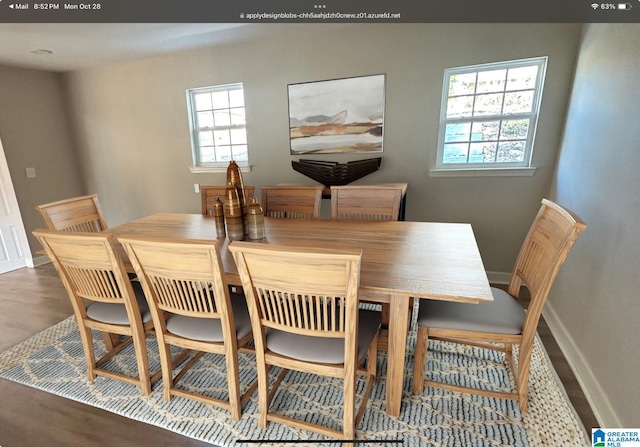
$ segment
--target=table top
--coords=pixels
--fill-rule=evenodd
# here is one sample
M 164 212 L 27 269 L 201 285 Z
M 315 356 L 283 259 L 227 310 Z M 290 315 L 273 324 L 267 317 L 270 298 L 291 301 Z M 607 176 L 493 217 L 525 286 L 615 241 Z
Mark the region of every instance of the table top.
M 492 301 L 492 296 L 487 277 L 471 225 L 460 223 L 349 221 L 351 220 L 265 218 L 265 238 L 254 242 L 291 246 L 333 248 L 358 248 L 363 250 L 361 269 L 361 289 L 369 294 L 401 294 L 406 296 L 466 302 Z M 213 240 L 216 234 L 214 218 L 198 214 L 180 214 L 158 213 L 106 230 L 117 236 L 145 236 Z M 227 280 L 231 284 L 240 284 L 235 263 L 227 247 L 230 242 L 227 238 L 218 238 L 218 242 Z

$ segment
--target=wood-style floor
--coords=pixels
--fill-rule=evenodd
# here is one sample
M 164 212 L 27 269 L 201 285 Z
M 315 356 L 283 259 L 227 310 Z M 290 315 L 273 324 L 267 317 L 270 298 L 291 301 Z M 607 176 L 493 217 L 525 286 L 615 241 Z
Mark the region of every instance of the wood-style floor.
M 122 447 L 147 445 L 181 447 L 209 445 L 160 428 L 138 422 L 98 409 L 9 381 L 0 378 L 0 447 L 42 446 L 55 447 L 93 446 L 98 447 L 117 446 Z M 49 264 L 33 269 L 26 268 L 0 275 L 0 353 L 71 315 L 72 309 L 61 282 L 53 266 Z M 598 424 L 586 399 L 564 357 L 545 323 L 541 321 L 539 332 L 555 368 L 566 389 L 569 396 L 588 432 Z

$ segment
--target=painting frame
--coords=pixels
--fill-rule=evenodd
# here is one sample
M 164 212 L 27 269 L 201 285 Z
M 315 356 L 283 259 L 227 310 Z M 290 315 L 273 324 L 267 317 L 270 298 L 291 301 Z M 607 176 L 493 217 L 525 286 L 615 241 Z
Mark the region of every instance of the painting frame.
M 292 155 L 346 153 L 378 153 L 383 151 L 386 80 L 386 73 L 300 83 L 288 84 L 289 126 L 290 151 Z

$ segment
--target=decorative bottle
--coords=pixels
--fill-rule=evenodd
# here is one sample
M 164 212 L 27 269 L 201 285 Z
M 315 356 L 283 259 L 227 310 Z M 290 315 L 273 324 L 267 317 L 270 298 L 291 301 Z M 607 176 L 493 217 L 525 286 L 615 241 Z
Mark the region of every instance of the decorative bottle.
M 261 239 L 265 237 L 264 218 L 263 210 L 260 205 L 257 201 L 256 198 L 252 198 L 252 200 L 248 207 L 247 217 L 248 225 L 248 235 L 249 239 Z
M 239 167 L 236 162 L 232 160 L 229 164 L 227 171 L 227 183 L 231 182 L 235 185 L 238 190 L 238 194 L 243 217 L 243 222 L 245 234 L 248 234 L 248 226 L 247 217 L 248 205 L 244 189 L 244 185 L 242 176 L 241 171 Z
M 225 192 L 224 215 L 226 226 L 226 230 L 229 240 L 242 240 L 244 237 L 244 231 L 242 211 L 238 194 L 236 187 L 233 183 L 228 183 Z
M 216 228 L 217 238 L 226 237 L 224 214 L 224 206 L 222 202 L 218 196 L 216 196 L 213 206 L 213 216 L 215 220 L 215 224 Z

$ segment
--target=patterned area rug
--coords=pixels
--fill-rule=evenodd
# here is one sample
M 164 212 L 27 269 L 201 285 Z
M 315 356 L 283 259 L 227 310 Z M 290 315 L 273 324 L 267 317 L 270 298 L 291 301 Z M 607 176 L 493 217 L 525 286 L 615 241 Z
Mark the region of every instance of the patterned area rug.
M 429 389 L 416 396 L 411 391 L 412 352 L 415 345 L 415 332 L 410 332 L 403 402 L 399 419 L 385 415 L 385 386 L 386 356 L 382 352 L 378 361 L 379 377 L 356 435 L 363 446 L 388 445 L 417 446 L 572 446 L 581 447 L 590 445 L 586 434 L 562 388 L 538 338 L 533 354 L 527 414 L 522 415 L 516 402 Z M 257 445 L 288 445 L 284 440 L 311 441 L 322 441 L 323 436 L 273 423 L 263 430 L 257 427 L 257 393 L 243 406 L 243 418 L 233 423 L 227 411 L 178 397 L 167 403 L 162 399 L 162 381 L 154 383 L 152 395 L 143 397 L 135 386 L 119 381 L 99 377 L 91 384 L 87 379 L 82 347 L 75 319 L 71 317 L 7 351 L 0 354 L 0 377 L 33 387 L 220 446 L 246 445 L 243 440 L 282 440 Z M 492 351 L 430 341 L 427 371 L 442 371 L 439 379 L 509 390 L 512 379 L 499 354 Z M 291 415 L 339 428 L 341 421 L 341 381 L 290 372 L 274 398 L 272 407 Z M 226 399 L 226 384 L 224 360 L 207 354 L 181 381 L 181 386 Z M 112 363 L 111 368 L 131 373 L 136 371 L 134 349 L 127 348 Z M 241 382 L 245 388 L 255 380 L 255 363 L 251 355 L 241 353 Z M 159 370 L 159 359 L 154 337 L 148 343 L 152 371 Z M 98 350 L 104 350 L 100 337 L 96 337 Z M 359 393 L 363 391 L 363 383 L 359 383 Z

